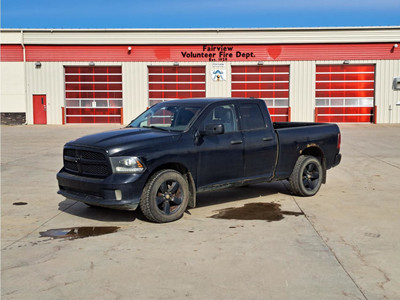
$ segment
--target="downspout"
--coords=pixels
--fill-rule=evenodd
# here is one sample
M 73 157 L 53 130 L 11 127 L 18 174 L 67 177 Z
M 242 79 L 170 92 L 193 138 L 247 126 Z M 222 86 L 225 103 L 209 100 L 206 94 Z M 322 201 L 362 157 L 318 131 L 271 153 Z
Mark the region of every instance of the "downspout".
M 21 45 L 23 50 L 23 54 L 24 72 L 24 77 L 23 75 L 24 85 L 25 100 L 26 108 L 25 106 L 26 120 L 25 125 L 29 124 L 28 123 L 28 103 L 27 88 L 27 84 L 26 65 L 26 51 L 24 43 L 24 33 L 22 29 L 21 32 Z

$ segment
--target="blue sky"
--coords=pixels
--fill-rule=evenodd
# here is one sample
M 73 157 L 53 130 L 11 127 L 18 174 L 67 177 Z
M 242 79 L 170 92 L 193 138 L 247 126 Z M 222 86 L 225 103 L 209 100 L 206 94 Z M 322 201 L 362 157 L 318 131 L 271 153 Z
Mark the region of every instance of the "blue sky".
M 8 28 L 258 28 L 281 27 L 321 27 L 344 26 L 387 26 L 400 25 L 400 0 L 273 0 L 204 0 L 200 1 L 168 0 L 113 0 L 7 0 L 1 0 L 1 28 Z

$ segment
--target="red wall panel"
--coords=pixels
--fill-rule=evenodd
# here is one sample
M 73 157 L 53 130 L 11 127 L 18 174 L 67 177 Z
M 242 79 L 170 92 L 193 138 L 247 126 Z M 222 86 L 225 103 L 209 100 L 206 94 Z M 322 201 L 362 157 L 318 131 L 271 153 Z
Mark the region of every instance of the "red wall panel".
M 23 50 L 21 45 L 2 45 L 0 46 L 1 60 L 2 62 L 15 61 L 23 61 Z
M 400 51 L 392 51 L 393 43 L 375 43 L 373 44 L 307 44 L 299 45 L 295 44 L 275 45 L 229 45 L 230 50 L 224 52 L 204 50 L 204 45 L 143 45 L 131 46 L 133 50 L 129 51 L 126 45 L 54 45 L 26 45 L 26 61 L 215 61 L 261 61 L 304 60 L 343 60 L 366 59 L 400 59 Z M 23 61 L 21 45 L 2 45 L 5 54 L 1 56 L 2 61 Z

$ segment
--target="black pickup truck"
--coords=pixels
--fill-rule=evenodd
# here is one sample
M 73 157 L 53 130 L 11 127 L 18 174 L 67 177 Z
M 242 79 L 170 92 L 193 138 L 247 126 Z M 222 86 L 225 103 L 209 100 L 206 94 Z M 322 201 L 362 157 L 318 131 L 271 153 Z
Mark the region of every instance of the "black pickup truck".
M 59 187 L 58 193 L 67 198 L 83 202 L 91 206 L 99 206 L 120 209 L 135 209 L 139 206 L 146 217 L 153 222 L 169 222 L 180 218 L 188 207 L 196 207 L 196 193 L 228 187 L 280 180 L 289 180 L 293 193 L 300 196 L 312 196 L 317 193 L 322 183 L 326 183 L 326 170 L 339 164 L 341 159 L 340 148 L 341 136 L 338 126 L 334 124 L 302 123 L 272 123 L 265 102 L 260 99 L 234 99 L 230 98 L 214 99 L 205 98 L 168 101 L 154 105 L 139 116 L 123 129 L 86 136 L 65 144 L 63 155 L 64 165 L 57 175 Z

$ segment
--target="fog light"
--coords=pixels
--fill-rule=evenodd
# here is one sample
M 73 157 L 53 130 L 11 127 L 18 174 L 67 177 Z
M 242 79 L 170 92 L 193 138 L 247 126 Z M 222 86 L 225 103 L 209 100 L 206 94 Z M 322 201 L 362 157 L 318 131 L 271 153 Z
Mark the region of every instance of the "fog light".
M 115 190 L 115 197 L 117 201 L 123 200 L 122 199 L 122 194 L 121 190 Z

